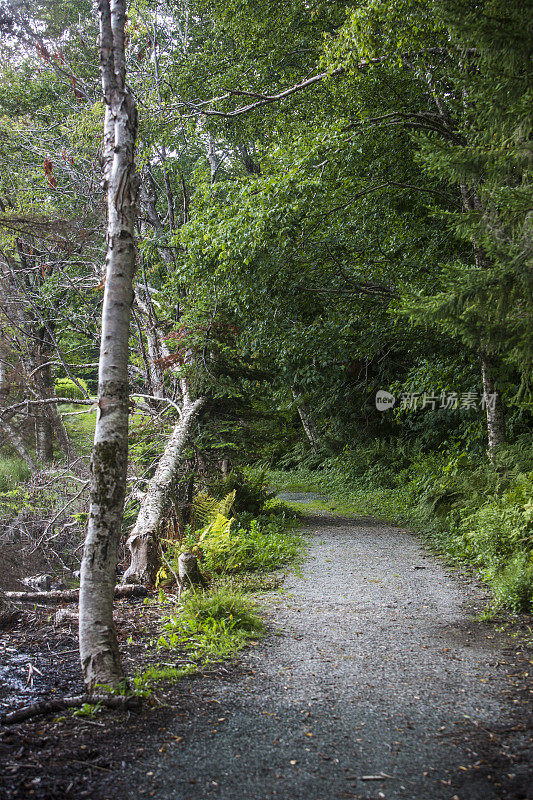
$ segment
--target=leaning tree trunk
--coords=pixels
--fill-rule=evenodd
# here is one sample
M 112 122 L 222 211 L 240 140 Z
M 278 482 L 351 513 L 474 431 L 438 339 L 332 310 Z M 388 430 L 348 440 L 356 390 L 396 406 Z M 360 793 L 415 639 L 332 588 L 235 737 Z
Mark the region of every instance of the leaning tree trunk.
M 194 422 L 206 399 L 202 397 L 193 402 L 184 404 L 182 414 L 167 444 L 142 501 L 136 523 L 128 539 L 127 544 L 131 554 L 131 562 L 123 577 L 124 583 L 147 584 L 154 584 L 161 564 L 158 534 L 162 519 L 171 501 L 171 494 L 175 483 L 182 454 L 190 435 Z
M 106 105 L 104 128 L 104 184 L 107 191 L 108 212 L 106 270 L 99 366 L 98 410 L 92 455 L 89 520 L 81 567 L 79 618 L 80 657 L 87 691 L 93 691 L 97 683 L 117 687 L 124 678 L 113 620 L 113 597 L 118 545 L 121 532 L 126 482 L 129 397 L 128 378 L 129 329 L 133 294 L 132 288 L 136 254 L 134 236 L 138 182 L 134 172 L 134 151 L 137 127 L 136 104 L 125 82 L 125 40 L 126 0 L 98 0 L 100 31 L 100 57 L 103 91 Z
M 314 452 L 317 452 L 320 442 L 320 438 L 317 430 L 310 410 L 308 406 L 301 398 L 298 392 L 294 387 L 291 391 L 296 404 L 297 409 L 302 425 Z
M 505 421 L 505 417 L 500 395 L 496 390 L 496 386 L 494 378 L 494 366 L 490 358 L 487 353 L 481 352 L 482 377 L 483 391 L 485 402 L 487 425 L 489 458 L 493 461 L 495 449 L 506 441 Z

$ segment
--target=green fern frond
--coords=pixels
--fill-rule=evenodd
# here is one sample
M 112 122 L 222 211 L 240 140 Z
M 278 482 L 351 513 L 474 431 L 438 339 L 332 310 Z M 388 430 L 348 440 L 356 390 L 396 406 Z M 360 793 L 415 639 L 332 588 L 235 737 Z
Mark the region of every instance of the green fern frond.
M 209 496 L 205 493 L 200 493 L 194 498 L 193 507 L 194 518 L 198 527 L 205 527 L 212 523 L 220 515 L 228 519 L 235 500 L 236 491 L 234 490 L 221 500 L 217 500 Z

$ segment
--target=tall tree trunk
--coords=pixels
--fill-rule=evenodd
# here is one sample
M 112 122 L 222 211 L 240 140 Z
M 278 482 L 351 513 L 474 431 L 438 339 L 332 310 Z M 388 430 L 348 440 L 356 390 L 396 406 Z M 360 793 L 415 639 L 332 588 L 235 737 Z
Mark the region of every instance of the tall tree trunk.
M 494 365 L 490 356 L 485 350 L 481 349 L 480 353 L 482 370 L 482 381 L 487 423 L 488 449 L 488 454 L 491 461 L 493 461 L 495 448 L 506 442 L 505 421 L 505 415 L 500 395 L 496 389 L 494 374 Z M 483 207 L 476 189 L 461 182 L 460 187 L 464 210 L 471 213 L 485 214 Z M 489 267 L 490 259 L 483 247 L 474 238 L 473 243 L 474 257 L 476 266 L 479 270 Z
M 9 442 L 16 451 L 20 457 L 32 471 L 37 471 L 37 466 L 25 445 L 22 437 L 17 428 L 6 418 L 0 418 L 0 428 L 5 434 Z
M 291 390 L 295 401 L 302 425 L 314 452 L 318 452 L 318 447 L 320 443 L 320 438 L 310 410 L 308 406 L 301 398 L 297 390 L 293 387 Z
M 161 365 L 162 354 L 157 329 L 157 318 L 153 306 L 149 291 L 140 286 L 136 286 L 135 291 L 136 306 L 143 317 L 143 331 L 139 333 L 140 337 L 145 333 L 148 352 L 146 362 L 147 378 L 153 393 L 156 397 L 165 398 L 164 370 Z
M 100 31 L 100 58 L 103 90 L 106 106 L 104 128 L 104 184 L 106 188 L 108 213 L 106 271 L 99 367 L 98 410 L 91 464 L 90 511 L 81 567 L 79 629 L 80 657 L 86 687 L 89 692 L 99 683 L 117 687 L 124 678 L 113 620 L 113 603 L 118 545 L 121 532 L 126 482 L 129 397 L 128 376 L 128 346 L 135 262 L 134 230 L 138 181 L 134 173 L 134 151 L 137 128 L 137 116 L 135 102 L 125 83 L 125 40 L 126 0 L 98 0 Z
M 42 464 L 46 464 L 53 461 L 53 432 L 52 427 L 46 415 L 43 413 L 37 416 L 35 420 L 35 430 L 36 452 L 37 460 Z
M 202 397 L 195 401 L 184 404 L 182 414 L 171 435 L 142 501 L 136 523 L 126 543 L 131 553 L 131 562 L 123 577 L 124 583 L 147 584 L 154 584 L 161 562 L 158 534 L 162 519 L 171 502 L 173 489 L 175 485 L 182 454 L 197 416 L 207 399 Z
M 42 463 L 50 463 L 53 459 L 53 441 L 54 433 L 61 450 L 68 460 L 71 455 L 71 450 L 69 438 L 55 404 L 45 404 L 39 413 L 35 421 L 36 437 L 36 450 L 38 460 Z M 46 332 L 42 330 L 39 333 L 40 338 L 37 356 L 32 361 L 32 382 L 35 390 L 40 399 L 48 399 L 54 396 L 54 391 L 50 366 L 51 352 L 46 341 Z
M 506 443 L 505 417 L 500 395 L 497 391 L 494 376 L 494 365 L 490 357 L 486 352 L 481 352 L 482 377 L 483 393 L 485 402 L 488 438 L 488 450 L 490 459 L 493 460 L 495 449 L 500 445 Z

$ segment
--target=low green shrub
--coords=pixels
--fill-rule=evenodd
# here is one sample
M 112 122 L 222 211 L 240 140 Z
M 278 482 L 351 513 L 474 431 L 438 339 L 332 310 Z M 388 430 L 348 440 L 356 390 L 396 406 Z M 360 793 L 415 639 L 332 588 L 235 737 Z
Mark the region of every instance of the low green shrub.
M 67 377 L 56 378 L 55 385 L 55 393 L 57 397 L 67 398 L 71 400 L 85 398 L 79 386 Z M 82 378 L 77 378 L 78 382 L 85 391 L 87 395 L 91 395 L 87 384 Z
M 276 458 L 277 467 L 282 470 L 295 469 L 305 469 L 312 470 L 318 468 L 330 454 L 330 452 L 326 445 L 323 445 L 316 450 L 312 450 L 308 442 L 299 441 L 292 447 L 288 449 Z
M 208 487 L 209 494 L 217 500 L 221 500 L 230 494 L 234 492 L 233 510 L 237 514 L 245 513 L 255 516 L 262 512 L 267 502 L 275 496 L 275 492 L 271 491 L 265 479 L 265 471 L 251 471 L 246 474 L 234 469 L 226 478 L 211 482 Z
M 258 614 L 255 604 L 244 594 L 219 586 L 215 591 L 187 592 L 178 613 L 171 614 L 163 625 L 163 634 L 158 641 L 158 647 L 167 649 L 184 648 L 191 657 L 205 664 L 226 658 L 239 651 L 250 638 L 258 637 L 264 630 L 264 624 Z
M 490 497 L 472 512 L 467 505 L 463 511 L 456 528 L 460 542 L 466 555 L 475 560 L 478 564 L 494 571 L 506 565 L 515 553 L 533 549 L 533 474 L 519 476 L 518 481 L 500 495 Z
M 515 612 L 533 612 L 533 558 L 524 554 L 520 554 L 513 557 L 510 562 L 489 580 L 494 594 L 496 606 L 508 608 Z

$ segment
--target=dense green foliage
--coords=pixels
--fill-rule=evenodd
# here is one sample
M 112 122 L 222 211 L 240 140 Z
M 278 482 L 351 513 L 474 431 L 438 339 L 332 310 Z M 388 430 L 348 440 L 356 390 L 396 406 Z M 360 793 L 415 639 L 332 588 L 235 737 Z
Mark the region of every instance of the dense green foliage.
M 127 78 L 138 101 L 139 252 L 131 342 L 132 417 L 127 527 L 132 526 L 144 492 L 188 394 L 208 398 L 180 467 L 162 536 L 179 539 L 169 552 L 171 562 L 186 546 L 202 554 L 205 567 L 214 574 L 275 568 L 293 558 L 300 544 L 281 515 L 261 512 L 270 492 L 260 475 L 244 480 L 247 466 L 290 471 L 364 513 L 379 513 L 418 527 L 451 556 L 475 564 L 493 587 L 499 604 L 526 610 L 531 601 L 531 473 L 533 297 L 532 243 L 532 35 L 527 6 L 517 0 L 362 0 L 358 3 L 291 0 L 139 0 L 128 12 Z M 95 20 L 91 3 L 39 0 L 31 6 L 2 0 L 0 22 L 3 32 L 0 101 L 0 208 L 2 419 L 11 419 L 31 457 L 38 449 L 39 412 L 24 402 L 61 393 L 73 400 L 96 392 L 104 217 L 99 164 L 103 112 L 98 75 Z M 200 526 L 192 516 L 195 496 L 205 491 L 218 503 L 235 490 L 233 512 Z M 75 415 L 75 405 L 61 409 L 69 436 L 87 456 L 94 417 Z M 378 410 L 376 392 L 394 394 L 395 409 Z M 17 438 L 4 427 L 1 445 L 12 458 Z M 64 460 L 56 426 L 53 452 L 36 461 Z
M 209 509 L 209 516 L 196 514 L 196 523 L 188 524 L 177 541 L 167 540 L 166 564 L 160 570 L 160 581 L 170 579 L 169 568 L 177 572 L 179 555 L 185 551 L 199 556 L 201 565 L 211 576 L 254 571 L 266 572 L 278 569 L 295 560 L 302 548 L 302 535 L 295 531 L 296 517 L 284 504 L 259 509 L 256 517 L 249 513 L 243 513 L 231 517 L 234 495 L 229 495 L 230 501 L 225 508 L 220 509 L 221 502 L 210 502 L 208 498 L 203 498 L 202 506 Z M 251 486 L 256 485 L 257 477 L 248 481 Z M 241 485 L 246 484 L 241 478 Z
M 247 640 L 264 632 L 264 625 L 260 618 L 252 601 L 247 596 L 237 592 L 220 588 L 211 592 L 191 593 L 184 601 L 177 614 L 171 614 L 163 626 L 163 633 L 158 642 L 159 647 L 170 649 L 184 646 L 191 657 L 205 664 L 231 656 L 245 645 Z
M 314 490 L 331 497 L 326 507 L 339 513 L 372 514 L 421 531 L 432 546 L 452 561 L 474 565 L 492 588 L 496 606 L 527 612 L 533 611 L 533 455 L 528 438 L 524 437 L 514 445 L 501 450 L 494 464 L 487 463 L 458 445 L 451 449 L 424 452 L 401 441 L 383 443 L 377 440 L 355 451 L 348 450 L 323 462 L 319 469 L 269 473 L 270 482 L 279 489 Z

